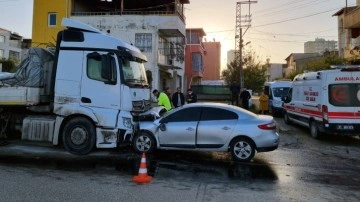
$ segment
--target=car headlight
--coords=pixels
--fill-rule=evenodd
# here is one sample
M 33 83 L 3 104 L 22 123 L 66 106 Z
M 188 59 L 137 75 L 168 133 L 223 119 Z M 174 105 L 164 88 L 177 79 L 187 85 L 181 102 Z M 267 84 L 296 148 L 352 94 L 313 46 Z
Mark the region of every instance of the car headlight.
M 127 118 L 123 117 L 123 122 L 124 126 L 131 129 L 133 125 L 132 124 L 131 118 Z
M 282 101 L 275 100 L 273 104 L 275 105 L 273 106 L 281 106 L 282 105 Z

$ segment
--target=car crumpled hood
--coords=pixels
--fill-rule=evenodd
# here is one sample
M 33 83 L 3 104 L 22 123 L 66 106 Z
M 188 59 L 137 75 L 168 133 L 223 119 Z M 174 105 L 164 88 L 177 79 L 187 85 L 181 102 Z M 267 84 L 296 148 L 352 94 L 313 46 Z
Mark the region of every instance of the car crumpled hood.
M 156 120 L 157 119 L 161 117 L 160 113 L 164 111 L 165 110 L 167 110 L 162 106 L 157 106 L 159 107 L 154 107 L 145 112 L 139 114 L 139 116 L 154 116 Z

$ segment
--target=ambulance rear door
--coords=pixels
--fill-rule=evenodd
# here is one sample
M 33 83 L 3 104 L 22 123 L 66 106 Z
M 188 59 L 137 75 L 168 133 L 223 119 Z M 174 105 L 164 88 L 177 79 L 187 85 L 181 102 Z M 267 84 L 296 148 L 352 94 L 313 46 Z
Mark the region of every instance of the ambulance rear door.
M 360 71 L 356 70 L 346 69 L 342 69 L 339 71 L 329 71 L 327 75 L 326 80 L 328 96 L 328 121 L 332 128 L 337 131 L 352 132 L 359 130 L 360 122 Z

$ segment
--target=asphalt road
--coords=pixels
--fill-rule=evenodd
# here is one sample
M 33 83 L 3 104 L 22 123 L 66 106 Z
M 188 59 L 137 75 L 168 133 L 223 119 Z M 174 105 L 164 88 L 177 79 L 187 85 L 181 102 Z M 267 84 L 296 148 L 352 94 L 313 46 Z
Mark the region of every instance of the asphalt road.
M 253 161 L 249 163 L 237 163 L 232 161 L 230 155 L 225 153 L 197 152 L 159 151 L 147 156 L 148 174 L 154 177 L 150 184 L 139 185 L 131 181 L 132 177 L 138 174 L 140 160 L 140 156 L 132 153 L 130 149 L 98 151 L 86 156 L 75 156 L 66 152 L 61 148 L 56 148 L 27 144 L 19 144 L 15 142 L 9 145 L 0 147 L 0 191 L 1 201 L 335 201 L 360 201 L 360 159 L 360 138 L 336 136 L 327 137 L 321 140 L 315 140 L 310 137 L 308 130 L 300 127 L 284 125 L 281 118 L 276 118 L 278 124 L 281 141 L 278 149 L 274 151 L 265 153 L 257 153 Z

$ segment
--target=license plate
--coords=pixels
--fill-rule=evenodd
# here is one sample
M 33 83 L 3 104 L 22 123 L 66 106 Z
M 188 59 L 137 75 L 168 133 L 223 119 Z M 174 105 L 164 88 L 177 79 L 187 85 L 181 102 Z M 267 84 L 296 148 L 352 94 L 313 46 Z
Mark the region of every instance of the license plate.
M 351 125 L 337 125 L 337 129 L 340 130 L 354 130 L 354 127 Z

